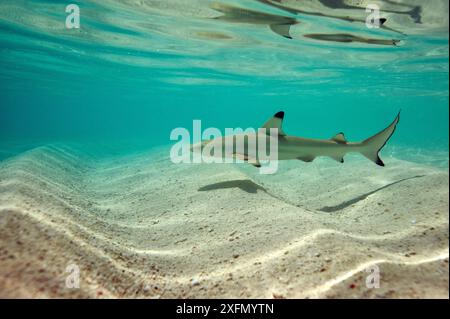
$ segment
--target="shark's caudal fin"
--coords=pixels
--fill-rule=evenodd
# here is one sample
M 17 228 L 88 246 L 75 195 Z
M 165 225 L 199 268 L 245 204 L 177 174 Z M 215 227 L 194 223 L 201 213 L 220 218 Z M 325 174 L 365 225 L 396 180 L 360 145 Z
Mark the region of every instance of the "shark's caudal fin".
M 381 149 L 382 149 L 394 132 L 397 124 L 400 118 L 400 111 L 397 116 L 393 122 L 386 128 L 380 132 L 373 136 L 363 141 L 361 144 L 362 145 L 361 154 L 375 163 L 380 166 L 384 166 L 383 162 L 380 158 L 378 154 Z

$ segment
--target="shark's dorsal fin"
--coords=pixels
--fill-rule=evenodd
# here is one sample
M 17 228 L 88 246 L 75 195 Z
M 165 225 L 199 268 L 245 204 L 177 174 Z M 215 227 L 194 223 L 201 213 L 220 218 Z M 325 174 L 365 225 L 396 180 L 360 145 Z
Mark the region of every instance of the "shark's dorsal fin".
M 292 24 L 291 23 L 288 23 L 284 24 L 272 24 L 269 26 L 272 31 L 286 38 L 291 39 L 293 39 L 292 38 L 290 34 L 290 28 Z
M 278 130 L 278 134 L 281 136 L 287 135 L 283 132 L 282 127 L 284 117 L 284 113 L 285 112 L 281 111 L 279 112 L 278 112 L 263 125 L 262 128 L 268 129 L 266 130 L 266 134 L 270 135 L 270 128 L 277 128 Z
M 340 144 L 346 144 L 347 142 L 347 140 L 345 138 L 344 133 L 341 132 L 337 134 L 330 139 Z

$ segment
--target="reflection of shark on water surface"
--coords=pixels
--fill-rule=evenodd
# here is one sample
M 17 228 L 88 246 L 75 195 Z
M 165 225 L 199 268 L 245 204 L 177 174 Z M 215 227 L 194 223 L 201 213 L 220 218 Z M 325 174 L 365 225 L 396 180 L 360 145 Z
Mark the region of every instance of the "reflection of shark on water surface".
M 383 45 L 397 45 L 401 40 L 389 39 L 378 39 L 366 38 L 349 34 L 342 34 L 305 34 L 304 37 L 305 37 L 317 40 L 328 41 L 347 43 L 354 42 Z
M 262 3 L 293 13 L 297 13 L 327 17 L 344 20 L 351 22 L 364 22 L 346 15 L 332 15 L 314 11 L 310 9 L 300 9 L 296 6 L 303 7 L 305 3 L 304 1 L 291 1 L 288 3 L 282 0 L 256 0 Z M 421 23 L 422 14 L 421 16 L 422 9 L 421 6 L 414 5 L 387 0 L 383 0 L 381 4 L 387 4 L 406 9 L 407 10 L 394 10 L 386 9 L 382 6 L 382 12 L 402 15 L 407 15 L 416 23 Z M 342 9 L 356 11 L 365 9 L 363 0 L 358 4 L 351 4 L 344 0 L 317 0 L 315 2 L 329 9 Z M 295 8 L 292 4 L 296 4 Z
M 257 167 L 261 167 L 259 155 L 258 151 L 251 151 L 249 148 L 251 138 L 256 141 L 254 144 L 257 149 L 261 139 L 264 139 L 263 143 L 271 142 L 264 132 L 265 131 L 268 135 L 270 129 L 276 129 L 278 133 L 277 141 L 278 145 L 277 150 L 277 160 L 288 160 L 295 159 L 307 162 L 313 161 L 316 157 L 323 156 L 330 157 L 341 163 L 344 163 L 344 157 L 347 153 L 354 152 L 359 153 L 380 166 L 385 166 L 379 156 L 379 152 L 384 146 L 392 135 L 400 118 L 400 113 L 388 127 L 371 137 L 361 142 L 348 142 L 345 138 L 343 133 L 339 133 L 330 139 L 312 139 L 286 135 L 282 129 L 282 124 L 284 117 L 284 112 L 278 112 L 262 126 L 263 132 L 231 135 L 217 138 L 200 142 L 191 146 L 191 151 L 196 152 L 202 152 L 208 147 L 207 155 L 225 158 L 234 158 L 248 162 Z M 244 142 L 243 147 L 238 148 L 234 143 L 239 139 Z M 226 145 L 233 145 L 233 148 L 227 148 Z M 216 149 L 220 150 L 216 155 Z M 211 155 L 211 150 L 215 153 Z
M 223 13 L 223 15 L 215 18 L 215 19 L 227 21 L 232 22 L 252 24 L 261 25 L 268 25 L 272 31 L 282 36 L 287 38 L 291 38 L 289 32 L 291 26 L 296 24 L 299 22 L 293 18 L 280 15 L 271 14 L 235 7 L 230 5 L 226 5 L 217 3 L 212 3 L 211 8 L 219 12 Z
M 259 25 L 267 25 L 275 33 L 289 39 L 293 39 L 290 33 L 291 26 L 301 23 L 296 18 L 282 15 L 261 12 L 219 3 L 212 3 L 211 8 L 224 14 L 213 19 L 236 23 L 241 23 Z M 323 40 L 339 42 L 358 42 L 370 44 L 385 45 L 389 44 L 394 45 L 399 42 L 399 40 L 389 39 L 383 39 L 367 38 L 360 36 L 356 36 L 348 34 L 318 34 L 316 35 L 304 35 L 307 37 L 319 40 Z M 257 0 L 263 3 L 274 7 L 274 4 L 266 0 Z M 387 19 L 381 18 L 379 22 L 382 28 Z M 358 21 L 359 22 L 366 22 L 348 18 L 350 22 Z M 289 10 L 284 7 L 282 9 L 293 14 L 289 8 Z M 294 14 L 301 12 L 296 10 Z

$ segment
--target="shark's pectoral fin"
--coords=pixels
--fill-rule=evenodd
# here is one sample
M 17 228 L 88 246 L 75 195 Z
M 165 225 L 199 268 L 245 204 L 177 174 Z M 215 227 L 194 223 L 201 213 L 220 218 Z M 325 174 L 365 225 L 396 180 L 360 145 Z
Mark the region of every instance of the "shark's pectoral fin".
M 346 137 L 345 139 L 344 133 L 341 132 L 337 134 L 330 139 L 340 144 L 346 144 L 347 142 Z
M 284 117 L 284 113 L 285 112 L 282 111 L 278 112 L 261 127 L 266 129 L 266 134 L 270 135 L 270 129 L 272 128 L 276 128 L 278 131 L 278 135 L 282 136 L 287 135 L 283 132 L 282 127 Z
M 288 24 L 273 24 L 269 25 L 270 29 L 274 32 L 286 38 L 291 39 L 292 39 L 291 35 L 290 34 L 290 28 L 292 24 L 286 23 Z
M 316 158 L 313 156 L 300 156 L 302 157 L 297 157 L 297 159 L 305 162 L 311 162 Z
M 343 157 L 339 156 L 330 156 L 331 158 L 341 163 L 344 163 L 344 161 Z
M 248 156 L 248 155 L 236 153 L 233 153 L 233 154 L 235 158 L 249 163 L 254 166 L 260 168 L 258 167 L 262 167 L 261 166 L 260 162 L 256 158 Z
M 259 161 L 255 161 L 257 162 L 255 163 L 248 162 L 255 167 L 260 168 L 261 166 L 261 165 Z

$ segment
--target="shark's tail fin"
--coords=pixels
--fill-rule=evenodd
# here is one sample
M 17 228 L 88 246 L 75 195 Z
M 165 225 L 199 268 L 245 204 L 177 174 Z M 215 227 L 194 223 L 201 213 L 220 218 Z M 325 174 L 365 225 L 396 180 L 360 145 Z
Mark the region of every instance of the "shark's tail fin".
M 380 132 L 373 136 L 365 140 L 361 143 L 362 147 L 360 152 L 364 156 L 378 165 L 384 166 L 383 162 L 380 158 L 378 153 L 382 149 L 394 132 L 397 124 L 400 118 L 400 111 L 397 116 L 393 122 L 386 128 Z

